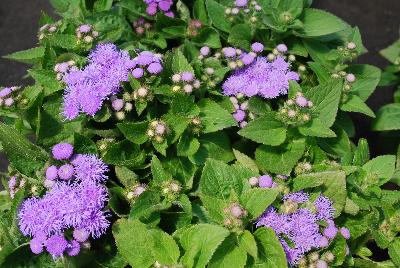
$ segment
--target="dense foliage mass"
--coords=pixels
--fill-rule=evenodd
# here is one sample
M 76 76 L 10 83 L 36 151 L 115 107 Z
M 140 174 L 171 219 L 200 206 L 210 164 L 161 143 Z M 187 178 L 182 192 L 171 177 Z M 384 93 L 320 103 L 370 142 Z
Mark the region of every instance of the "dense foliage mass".
M 311 0 L 197 0 L 193 1 L 151 0 L 50 0 L 61 19 L 55 20 L 44 13 L 40 22 L 37 47 L 12 54 L 6 58 L 32 64 L 27 74 L 36 81 L 32 86 L 3 88 L 0 92 L 1 107 L 0 142 L 11 164 L 3 178 L 4 190 L 0 198 L 0 264 L 5 267 L 216 267 L 398 267 L 400 263 L 399 219 L 400 193 L 381 187 L 390 181 L 398 182 L 399 164 L 394 154 L 371 158 L 366 139 L 354 140 L 355 128 L 348 113 L 353 112 L 375 117 L 374 113 L 365 103 L 379 82 L 381 74 L 377 67 L 350 63 L 365 51 L 358 30 L 330 13 L 311 8 Z M 379 263 L 370 249 L 375 245 L 386 250 L 390 258 Z

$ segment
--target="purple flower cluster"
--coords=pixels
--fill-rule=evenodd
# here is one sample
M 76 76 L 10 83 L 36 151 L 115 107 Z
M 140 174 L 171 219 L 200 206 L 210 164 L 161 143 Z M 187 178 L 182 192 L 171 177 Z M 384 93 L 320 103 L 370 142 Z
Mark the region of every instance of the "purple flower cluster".
M 5 107 L 9 107 L 13 106 L 15 102 L 19 97 L 19 93 L 20 87 L 13 86 L 15 87 L 7 87 L 0 90 L 0 107 L 4 105 Z
M 142 17 L 139 18 L 132 23 L 134 24 L 132 24 L 134 28 L 136 33 L 139 35 L 143 35 L 145 32 L 145 31 L 150 29 L 151 28 L 151 24 L 148 22 Z
M 155 16 L 159 10 L 161 12 L 165 15 L 169 17 L 174 17 L 174 13 L 171 10 L 172 4 L 173 6 L 173 1 L 171 0 L 145 0 L 143 1 L 147 4 L 146 13 L 151 16 Z
M 335 210 L 331 201 L 326 197 L 322 195 L 318 196 L 315 201 L 311 202 L 308 194 L 303 192 L 298 192 L 285 195 L 282 199 L 283 203 L 281 207 L 280 211 L 271 206 L 265 212 L 258 220 L 256 224 L 257 227 L 265 226 L 273 229 L 279 238 L 286 253 L 288 261 L 291 265 L 296 265 L 301 258 L 306 254 L 312 250 L 324 248 L 328 247 L 330 243 L 336 236 L 339 230 L 335 225 L 333 218 Z M 350 233 L 347 228 L 341 227 L 340 232 L 345 239 L 350 239 Z M 328 227 L 323 227 L 320 221 L 324 221 Z M 309 209 L 313 207 L 316 209 Z
M 62 62 L 56 64 L 54 68 L 54 70 L 57 74 L 56 76 L 57 80 L 62 80 L 67 73 L 71 71 L 77 71 L 78 69 L 76 66 L 76 65 L 75 61 L 71 60 L 70 61 Z
M 81 154 L 73 155 L 73 147 L 68 142 L 55 145 L 52 150 L 53 158 L 66 163 L 57 168 L 54 164 L 46 169 L 46 183 L 50 190 L 41 198 L 35 197 L 25 200 L 20 207 L 18 215 L 20 231 L 25 235 L 33 237 L 30 243 L 32 253 L 41 254 L 45 248 L 53 257 L 59 257 L 66 253 L 72 257 L 79 253 L 82 243 L 86 243 L 89 236 L 96 238 L 102 235 L 109 226 L 108 215 L 103 209 L 108 199 L 107 189 L 101 183 L 108 179 L 105 174 L 108 170 L 107 166 L 95 156 Z M 74 238 L 69 241 L 64 237 L 64 232 L 70 229 L 74 230 Z M 55 182 L 57 178 L 61 180 Z
M 162 71 L 161 58 L 148 51 L 141 52 L 137 57 L 132 60 L 127 51 L 119 51 L 114 44 L 102 44 L 97 46 L 95 50 L 91 52 L 88 57 L 89 63 L 84 69 L 69 72 L 64 78 L 67 87 L 65 91 L 63 113 L 66 118 L 71 120 L 77 117 L 81 111 L 93 117 L 101 107 L 104 101 L 113 95 L 120 91 L 120 83 L 124 81 L 128 81 L 128 75 L 132 70 L 132 75 L 136 78 L 142 77 L 144 72 L 143 68 L 146 67 L 149 74 L 157 74 Z
M 177 92 L 181 91 L 185 93 L 189 94 L 194 90 L 192 89 L 196 89 L 200 88 L 201 84 L 199 80 L 195 77 L 194 73 L 189 71 L 185 71 L 181 73 L 174 74 L 171 78 L 175 85 L 172 89 L 173 92 Z
M 242 94 L 247 97 L 258 96 L 269 99 L 277 97 L 277 96 L 287 94 L 289 85 L 289 80 L 299 80 L 299 75 L 295 72 L 289 71 L 290 64 L 285 61 L 283 57 L 277 57 L 273 62 L 269 62 L 266 57 L 257 57 L 257 59 L 250 65 L 244 68 L 239 69 L 224 82 L 222 86 L 224 95 L 233 96 L 240 94 Z
M 84 42 L 89 44 L 93 42 L 93 40 L 99 36 L 99 32 L 95 31 L 91 25 L 87 24 L 82 24 L 84 25 L 80 25 L 76 30 L 76 34 L 77 38 L 84 41 Z

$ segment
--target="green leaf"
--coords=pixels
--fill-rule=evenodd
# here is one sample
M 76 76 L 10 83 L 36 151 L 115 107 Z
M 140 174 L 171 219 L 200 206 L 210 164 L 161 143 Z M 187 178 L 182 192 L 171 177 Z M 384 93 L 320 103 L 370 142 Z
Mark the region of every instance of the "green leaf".
M 113 0 L 97 0 L 94 4 L 93 8 L 95 12 L 107 11 L 111 9 L 113 2 Z
M 352 158 L 351 146 L 349 138 L 347 134 L 343 129 L 338 128 L 334 130 L 337 136 L 338 137 L 332 138 L 319 138 L 317 141 L 319 146 L 327 153 L 332 155 L 333 157 L 342 159 L 342 164 L 345 165 L 351 164 Z
M 213 0 L 206 0 L 205 2 L 207 9 L 208 15 L 213 25 L 217 28 L 221 30 L 226 32 L 230 32 L 230 25 L 224 15 L 225 13 L 225 7 L 217 2 Z
M 398 40 L 388 47 L 380 51 L 380 54 L 389 61 L 394 64 L 398 61 L 398 57 L 400 56 L 400 40 Z
M 245 182 L 249 178 L 255 175 L 254 172 L 249 169 L 242 168 L 240 167 L 230 166 L 221 161 L 214 160 L 209 158 L 205 163 L 199 185 L 201 193 L 212 196 L 222 199 L 226 199 L 231 193 L 233 191 L 240 195 L 243 189 Z
M 192 42 L 200 46 L 207 46 L 211 48 L 219 48 L 221 47 L 221 43 L 220 38 L 218 33 L 215 29 L 210 27 L 206 27 L 206 28 L 201 29 L 199 33 L 192 39 Z
M 204 133 L 217 132 L 215 131 L 221 130 L 225 128 L 237 125 L 237 123 L 229 112 L 221 107 L 220 105 L 213 101 L 208 99 L 202 99 L 198 104 L 200 111 L 199 115 L 205 128 L 201 131 Z
M 48 42 L 50 46 L 59 47 L 64 49 L 71 50 L 75 48 L 77 44 L 77 39 L 75 35 L 61 34 L 53 34 L 49 36 L 46 41 Z
M 37 83 L 43 86 L 44 90 L 44 96 L 48 96 L 60 90 L 62 90 L 61 84 L 56 80 L 56 76 L 54 72 L 47 70 L 33 69 L 28 70 L 28 72 Z
M 245 166 L 250 169 L 257 173 L 259 172 L 258 166 L 257 165 L 253 159 L 237 150 L 233 149 L 233 152 L 237 160 L 237 163 L 242 164 L 240 165 Z
M 211 261 L 207 267 L 214 268 L 241 268 L 245 267 L 247 259 L 247 252 L 242 248 L 237 246 L 235 237 L 232 235 L 225 239 L 222 244 L 221 244 L 213 255 Z
M 128 141 L 128 140 L 124 140 L 117 143 L 112 144 L 107 150 L 103 157 L 103 159 L 107 164 L 125 166 L 135 168 L 142 166 L 144 164 L 146 157 L 145 152 L 141 151 L 139 146 Z
M 197 138 L 192 137 L 187 135 L 183 135 L 179 140 L 178 144 L 177 145 L 177 155 L 180 156 L 189 156 L 193 155 L 197 152 L 200 147 L 200 143 Z
M 374 91 L 380 80 L 381 76 L 381 70 L 375 66 L 363 64 L 352 64 L 347 70 L 348 73 L 353 73 L 356 77 L 356 81 L 352 84 L 351 88 L 351 92 L 357 94 L 361 99 L 364 103 Z
M 313 188 L 322 185 L 324 181 L 324 177 L 332 173 L 332 171 L 327 171 L 323 172 L 320 172 L 304 174 L 297 176 L 293 181 L 293 191 L 297 191 L 308 188 Z
M 201 200 L 203 205 L 207 212 L 207 218 L 211 221 L 218 224 L 222 225 L 224 222 L 225 218 L 224 209 L 229 206 L 228 200 L 224 200 L 210 196 L 201 193 L 200 198 Z
M 117 126 L 122 133 L 127 139 L 136 144 L 141 144 L 145 143 L 148 139 L 147 132 L 146 134 L 148 127 L 148 122 L 139 122 L 137 123 L 118 123 Z
M 183 54 L 179 49 L 175 49 L 173 52 L 172 56 L 172 60 L 171 65 L 173 73 L 180 73 L 185 71 L 194 72 L 192 67 L 189 63 L 186 58 Z
M 312 109 L 313 114 L 317 114 L 318 119 L 319 119 L 324 123 L 326 127 L 331 127 L 335 120 L 338 108 L 340 98 L 342 89 L 342 83 L 338 81 L 334 81 L 326 84 L 321 84 L 306 91 L 305 94 L 306 98 L 311 100 L 314 106 Z
M 164 265 L 175 265 L 177 262 L 180 255 L 179 247 L 171 236 L 164 232 L 160 230 L 156 229 L 150 229 L 149 231 L 153 239 L 154 246 L 153 248 L 155 259 L 160 263 Z
M 89 138 L 78 133 L 75 133 L 74 136 L 74 153 L 77 154 L 93 154 L 97 155 L 97 147 L 95 143 Z
M 281 144 L 285 141 L 286 137 L 286 127 L 280 121 L 276 120 L 274 114 L 267 114 L 256 119 L 252 121 L 244 128 L 239 131 L 238 134 L 254 141 L 260 143 L 267 145 L 276 146 Z
M 172 179 L 172 177 L 169 173 L 165 171 L 159 159 L 154 155 L 151 162 L 151 170 L 153 178 L 156 184 L 159 185 L 159 183 L 164 182 L 162 181 L 167 181 Z
M 311 121 L 304 125 L 298 128 L 300 133 L 305 136 L 322 137 L 336 137 L 336 134 L 328 127 L 318 118 L 315 118 L 311 120 Z
M 207 24 L 208 24 L 208 16 L 207 11 L 205 5 L 205 1 L 203 0 L 196 0 L 194 1 L 193 10 L 193 18 L 200 20 L 202 23 Z
M 247 24 L 236 24 L 236 25 L 232 27 L 228 38 L 228 42 L 232 45 L 236 47 L 238 47 L 246 49 L 250 49 L 250 43 L 252 40 L 252 31 L 251 27 Z
M 256 267 L 269 268 L 287 268 L 287 262 L 286 255 L 284 251 L 280 242 L 276 236 L 274 231 L 270 228 L 260 227 L 262 228 L 258 228 L 254 234 L 258 247 L 258 254 L 259 258 L 256 263 Z
M 138 176 L 132 171 L 128 168 L 123 166 L 115 166 L 115 173 L 120 182 L 127 188 L 134 186 L 134 185 L 138 179 Z
M 393 262 L 396 266 L 400 266 L 400 240 L 396 238 L 394 242 L 390 244 L 388 251 L 390 257 Z
M 372 174 L 376 176 L 380 179 L 383 179 L 382 183 L 387 181 L 391 179 L 394 173 L 395 169 L 396 157 L 393 155 L 383 155 L 372 159 L 365 164 L 362 167 L 367 173 Z
M 253 220 L 259 217 L 267 208 L 269 206 L 273 203 L 278 195 L 279 191 L 276 189 L 270 188 L 272 189 L 255 188 L 248 191 L 244 192 L 240 198 L 241 199 L 241 203 L 248 212 Z
M 221 244 L 229 234 L 230 232 L 226 229 L 220 226 L 208 224 L 199 224 L 191 227 L 183 231 L 180 237 L 180 243 L 185 252 L 181 259 L 182 263 L 189 268 L 195 267 L 196 268 L 204 268 L 210 260 L 214 253 Z
M 245 251 L 255 259 L 259 258 L 258 257 L 258 253 L 257 244 L 253 235 L 253 234 L 249 232 L 251 231 L 245 230 L 244 231 L 240 236 L 239 239 L 239 247 L 243 248 Z
M 33 48 L 22 51 L 16 52 L 2 57 L 13 60 L 25 63 L 32 64 L 36 63 L 41 60 L 42 56 L 43 58 L 45 54 L 45 48 L 43 47 L 35 47 L 37 48 Z
M 300 32 L 300 35 L 307 37 L 315 37 L 327 35 L 342 31 L 350 27 L 349 25 L 339 18 L 328 12 L 322 10 L 316 9 L 306 8 L 303 13 L 300 19 L 303 23 L 303 28 Z
M 364 114 L 373 118 L 375 118 L 375 114 L 374 113 L 361 99 L 361 98 L 356 95 L 349 95 L 349 97 L 347 101 L 340 106 L 341 110 L 349 112 L 358 112 Z
M 153 237 L 146 227 L 146 225 L 136 220 L 130 220 L 122 219 L 113 224 L 113 233 L 117 247 L 119 252 L 128 262 L 128 263 L 134 267 L 150 267 L 156 261 L 153 250 L 154 241 Z
M 214 132 L 203 135 L 199 136 L 198 139 L 200 143 L 200 147 L 194 155 L 189 157 L 192 162 L 198 165 L 203 165 L 207 158 L 213 158 L 211 159 L 221 160 L 225 162 L 229 162 L 235 158 L 232 149 L 230 142 L 229 136 L 224 132 Z
M 372 127 L 373 130 L 377 131 L 381 131 L 396 130 L 400 129 L 400 103 L 391 103 L 393 104 L 388 104 L 381 107 L 377 113 L 376 118 L 373 122 Z
M 366 139 L 362 138 L 358 141 L 358 145 L 354 152 L 353 163 L 354 165 L 359 166 L 363 165 L 370 159 L 370 155 L 368 143 Z
M 305 139 L 298 139 L 291 142 L 277 147 L 273 147 L 265 145 L 262 145 L 258 147 L 255 154 L 256 162 L 262 171 L 266 172 L 270 172 L 278 174 L 289 174 L 303 154 L 305 149 Z
M 347 196 L 346 185 L 346 174 L 342 171 L 333 171 L 331 172 L 327 172 L 323 177 L 323 186 L 324 184 L 323 194 L 329 198 L 333 203 L 335 210 L 335 217 L 339 216 L 344 208 L 346 201 Z

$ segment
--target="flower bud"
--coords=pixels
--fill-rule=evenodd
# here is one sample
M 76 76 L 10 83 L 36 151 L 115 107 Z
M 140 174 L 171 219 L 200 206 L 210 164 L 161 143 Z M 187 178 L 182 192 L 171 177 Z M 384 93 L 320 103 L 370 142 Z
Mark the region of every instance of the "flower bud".
M 117 120 L 121 121 L 125 119 L 125 115 L 124 111 L 119 111 L 115 113 L 115 115 L 117 119 Z
M 249 179 L 249 183 L 251 186 L 255 186 L 258 185 L 259 181 L 258 183 L 258 178 L 256 177 L 252 177 Z
M 356 48 L 356 44 L 354 42 L 350 42 L 347 44 L 347 48 L 351 50 L 355 49 Z

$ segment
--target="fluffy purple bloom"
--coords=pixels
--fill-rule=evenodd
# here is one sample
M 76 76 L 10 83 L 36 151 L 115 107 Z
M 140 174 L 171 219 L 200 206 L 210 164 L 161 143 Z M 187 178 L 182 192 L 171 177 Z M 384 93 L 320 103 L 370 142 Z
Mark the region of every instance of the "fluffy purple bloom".
M 236 56 L 236 49 L 232 47 L 224 47 L 226 48 L 222 48 L 224 49 L 222 50 L 225 56 L 225 57 L 229 57 L 230 58 Z
M 116 111 L 120 111 L 124 106 L 124 100 L 122 99 L 115 99 L 114 101 L 113 99 L 111 106 L 112 104 L 112 108 Z
M 299 75 L 296 73 L 289 70 L 290 65 L 282 57 L 278 57 L 275 61 L 269 62 L 265 57 L 258 57 L 253 63 L 246 67 L 240 69 L 236 71 L 224 82 L 222 86 L 224 95 L 233 96 L 241 93 L 248 97 L 257 95 L 268 99 L 278 97 L 276 96 L 287 94 L 289 84 L 289 80 L 299 80 Z
M 92 211 L 89 216 L 87 220 L 83 222 L 82 223 L 78 228 L 82 228 L 86 230 L 90 233 L 93 238 L 97 238 L 104 234 L 108 227 L 109 227 L 110 223 L 107 219 L 108 215 L 101 211 Z
M 46 242 L 46 249 L 52 256 L 57 257 L 61 256 L 67 247 L 68 243 L 64 236 L 62 235 L 52 235 Z
M 58 170 L 58 174 L 59 178 L 63 180 L 67 180 L 71 179 L 74 173 L 74 167 L 72 165 L 68 164 L 63 164 Z
M 318 245 L 319 245 L 320 248 L 324 248 L 328 247 L 329 243 L 329 240 L 325 237 L 324 236 L 322 237 L 321 238 Z
M 0 93 L 0 98 L 2 98 L 8 96 L 10 93 L 11 95 L 12 89 L 10 88 L 5 88 L 1 90 Z
M 80 250 L 80 245 L 76 240 L 72 240 L 68 245 L 66 251 L 69 256 L 75 256 L 79 254 Z
M 193 80 L 194 78 L 194 74 L 192 72 L 186 71 L 182 73 L 181 76 L 182 81 L 189 82 Z
M 8 185 L 9 189 L 14 189 L 17 183 L 17 179 L 16 176 L 12 176 L 8 181 Z
M 165 11 L 169 11 L 169 10 L 171 7 L 173 3 L 172 1 L 164 0 L 163 0 L 159 2 L 158 5 L 160 9 L 160 10 Z
M 255 57 L 253 55 L 249 54 L 243 54 L 241 58 L 241 62 L 242 60 L 243 64 L 248 65 L 252 63 L 255 59 Z
M 232 114 L 234 118 L 237 122 L 240 122 L 244 120 L 246 116 L 246 113 L 244 111 L 240 110 L 235 110 L 237 111 Z
M 108 170 L 107 166 L 102 160 L 98 158 L 94 155 L 86 154 L 77 154 L 71 162 L 75 166 L 76 179 L 83 182 L 93 182 L 97 183 L 104 182 L 108 178 L 105 174 Z
M 258 178 L 258 183 L 260 188 L 271 188 L 273 181 L 271 176 L 267 175 L 263 175 Z
M 283 199 L 284 200 L 290 200 L 297 203 L 304 203 L 308 201 L 309 201 L 309 195 L 306 193 L 301 191 L 299 192 L 291 193 L 284 196 Z
M 328 227 L 324 229 L 323 234 L 328 238 L 333 239 L 336 235 L 338 231 L 338 230 L 335 225 L 329 225 Z
M 53 145 L 52 152 L 53 158 L 59 160 L 66 160 L 70 158 L 72 156 L 73 152 L 73 147 L 71 144 L 67 143 L 60 143 L 54 146 Z
M 150 51 L 143 51 L 137 55 L 133 60 L 135 64 L 142 66 L 147 66 L 151 64 L 151 63 L 158 62 L 158 63 L 161 62 L 161 59 Z
M 100 44 L 92 51 L 88 57 L 89 63 L 84 69 L 72 71 L 65 75 L 64 81 L 67 85 L 64 97 L 63 113 L 66 118 L 70 120 L 75 118 L 82 112 L 92 116 L 100 109 L 104 100 L 118 92 L 120 87 L 120 83 L 124 81 L 128 81 L 128 75 L 132 66 L 132 62 L 127 51 L 119 51 L 114 44 Z
M 153 3 L 149 5 L 148 5 L 146 9 L 146 13 L 151 16 L 154 16 L 157 12 L 157 4 Z
M 162 72 L 163 68 L 161 64 L 157 62 L 154 62 L 148 65 L 150 66 L 147 67 L 147 71 L 151 74 L 158 74 Z
M 83 24 L 85 25 L 81 25 L 79 28 L 79 32 L 83 33 L 87 33 L 91 30 L 91 26 L 87 24 Z
M 207 46 L 205 46 L 200 49 L 200 54 L 204 56 L 205 56 L 209 55 L 210 51 L 210 48 Z
M 346 240 L 350 238 L 350 233 L 349 229 L 348 229 L 345 227 L 341 227 L 340 230 L 340 232 L 342 235 Z
M 31 251 L 35 254 L 39 254 L 43 252 L 43 247 L 44 247 L 43 243 L 40 239 L 34 238 L 30 241 L 30 247 Z
M 135 68 L 132 72 L 133 77 L 138 79 L 142 77 L 143 77 L 144 73 L 144 70 L 141 68 Z
M 321 195 L 317 197 L 317 198 L 313 203 L 315 207 L 317 212 L 317 216 L 318 220 L 323 220 L 327 221 L 332 220 L 335 212 L 332 201 L 331 201 L 326 197 L 322 195 Z
M 252 44 L 251 47 L 252 51 L 256 53 L 259 53 L 263 51 L 264 49 L 264 45 L 262 43 L 256 42 Z
M 235 6 L 239 7 L 243 7 L 247 6 L 248 0 L 235 0 Z
M 76 241 L 81 242 L 81 243 L 86 241 L 89 237 L 89 232 L 85 231 L 87 230 L 81 229 L 75 229 L 73 232 L 73 236 Z
M 308 105 L 308 101 L 305 97 L 301 96 L 297 96 L 295 100 L 297 105 L 301 107 L 306 107 Z
M 288 49 L 286 45 L 284 44 L 278 44 L 276 48 L 279 52 L 284 53 L 286 53 Z

